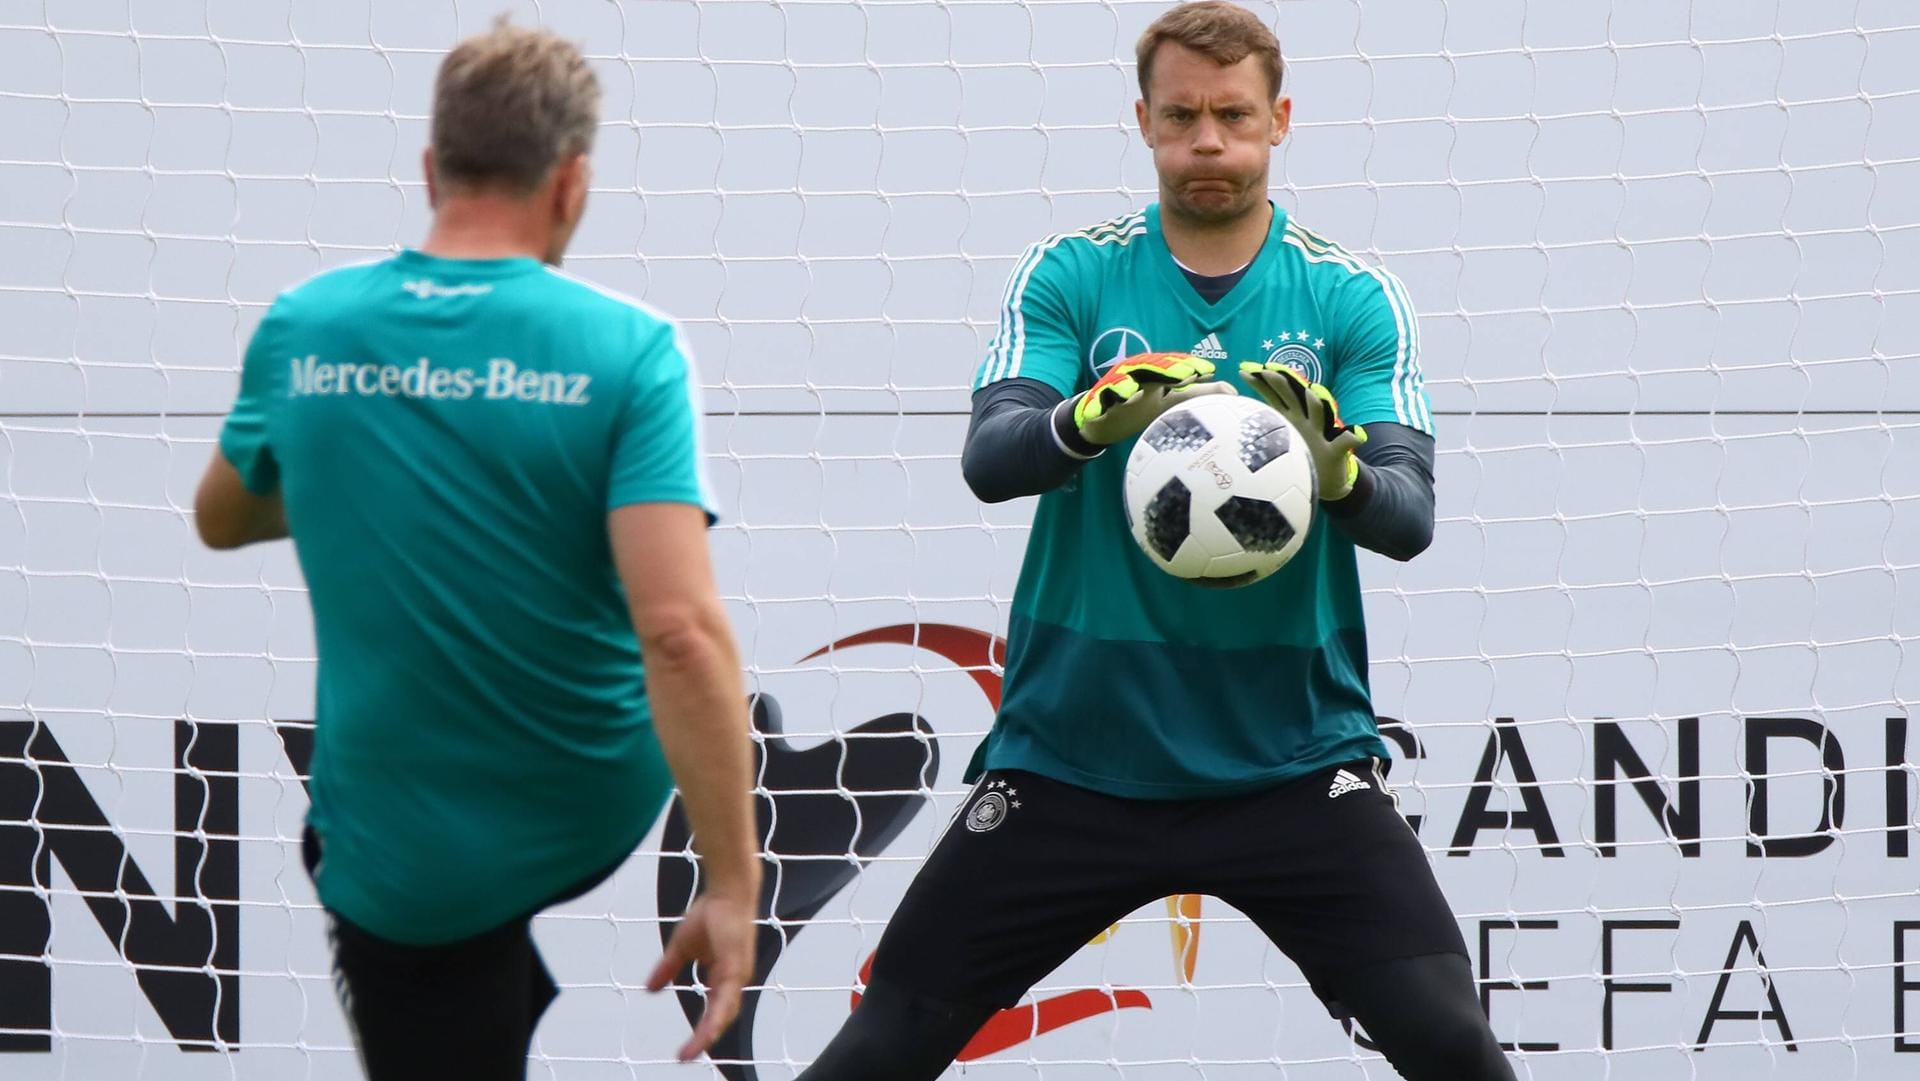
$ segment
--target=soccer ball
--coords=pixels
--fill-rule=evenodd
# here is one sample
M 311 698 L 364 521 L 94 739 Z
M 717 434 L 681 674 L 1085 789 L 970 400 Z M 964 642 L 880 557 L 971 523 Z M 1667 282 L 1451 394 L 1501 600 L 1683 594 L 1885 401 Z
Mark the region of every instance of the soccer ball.
M 1129 455 L 1124 486 L 1124 501 L 1133 536 L 1146 555 L 1162 570 L 1198 585 L 1223 588 L 1249 585 L 1277 571 L 1299 550 L 1310 528 L 1318 484 L 1310 457 L 1290 423 L 1271 407 L 1250 397 L 1218 394 L 1195 397 L 1166 411 L 1143 432 Z

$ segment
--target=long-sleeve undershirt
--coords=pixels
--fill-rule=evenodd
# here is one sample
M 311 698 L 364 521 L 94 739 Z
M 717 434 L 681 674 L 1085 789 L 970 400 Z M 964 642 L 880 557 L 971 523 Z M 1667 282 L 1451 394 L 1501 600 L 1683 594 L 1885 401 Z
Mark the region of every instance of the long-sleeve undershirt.
M 1053 490 L 1075 475 L 1083 463 L 1101 451 L 1079 440 L 1069 425 L 1056 423 L 1062 395 L 1050 385 L 1037 380 L 1016 378 L 997 381 L 975 393 L 962 459 L 963 475 L 977 497 L 991 503 Z M 1320 502 L 1320 508 L 1355 544 L 1397 560 L 1409 560 L 1431 542 L 1434 516 L 1434 443 L 1431 435 L 1390 421 L 1366 424 L 1368 441 L 1355 452 L 1362 465 L 1353 490 L 1341 500 Z

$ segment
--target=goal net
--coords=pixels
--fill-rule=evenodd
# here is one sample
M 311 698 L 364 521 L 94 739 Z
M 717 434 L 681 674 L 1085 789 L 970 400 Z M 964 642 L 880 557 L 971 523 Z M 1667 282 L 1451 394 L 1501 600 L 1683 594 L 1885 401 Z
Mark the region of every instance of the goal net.
M 1279 30 L 1296 126 L 1276 158 L 1274 198 L 1308 226 L 1395 270 L 1415 300 L 1439 438 L 1437 540 L 1411 564 L 1363 563 L 1376 707 L 1400 752 L 1391 778 L 1457 912 L 1494 1028 L 1530 1079 L 1893 1079 L 1920 1065 L 1920 904 L 1914 889 L 1920 564 L 1920 12 L 1907 2 L 1289 0 L 1250 5 Z M 591 206 L 569 266 L 683 318 L 703 373 L 710 471 L 727 514 L 712 543 L 755 689 L 780 893 L 769 918 L 782 935 L 722 1067 L 668 1068 L 687 1027 L 682 1001 L 640 989 L 687 887 L 684 828 L 665 820 L 611 883 L 535 923 L 564 994 L 538 1033 L 531 1077 L 786 1079 L 814 1057 L 846 1014 L 885 921 L 962 795 L 961 770 L 992 719 L 1002 633 L 1032 502 L 983 507 L 958 477 L 970 381 L 1013 259 L 1034 238 L 1121 214 L 1155 198 L 1151 161 L 1132 127 L 1132 40 L 1165 5 L 1121 0 L 537 1 L 510 10 L 583 41 L 606 93 Z M 298 856 L 315 653 L 304 588 L 287 544 L 213 555 L 196 543 L 187 514 L 251 330 L 276 292 L 310 274 L 419 242 L 429 217 L 419 166 L 432 74 L 444 50 L 504 8 L 494 2 L 0 0 L 0 1074 L 27 1079 L 353 1078 L 359 1072 L 329 980 L 321 916 Z M 1122 920 L 987 1027 L 956 1071 L 988 1078 L 1389 1078 L 1385 1063 L 1323 1011 L 1292 964 L 1218 899 L 1175 896 Z

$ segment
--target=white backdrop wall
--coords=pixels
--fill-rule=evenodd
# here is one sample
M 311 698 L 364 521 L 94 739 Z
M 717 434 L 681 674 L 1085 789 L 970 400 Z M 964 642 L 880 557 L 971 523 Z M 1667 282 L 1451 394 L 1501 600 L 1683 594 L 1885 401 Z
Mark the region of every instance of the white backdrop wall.
M 1419 743 L 1392 775 L 1476 951 L 1495 1027 L 1533 1079 L 1898 1079 L 1919 1071 L 1920 942 L 1911 707 L 1920 685 L 1920 136 L 1920 11 L 1907 2 L 1294 0 L 1254 6 L 1280 30 L 1298 124 L 1276 160 L 1274 197 L 1308 225 L 1393 267 L 1417 301 L 1440 437 L 1438 538 L 1414 563 L 1365 563 L 1376 707 Z M 195 543 L 185 509 L 233 391 L 240 347 L 274 293 L 309 274 L 418 241 L 428 218 L 418 165 L 432 70 L 451 41 L 485 26 L 497 3 L 0 1 L 0 913 L 0 1073 L 29 1079 L 357 1077 L 327 976 L 320 915 L 294 847 L 306 801 L 286 748 L 312 713 L 313 643 L 302 583 L 286 544 L 216 556 Z M 1002 630 L 1031 505 L 980 506 L 957 474 L 968 382 L 1010 264 L 1026 242 L 1151 200 L 1151 162 L 1131 129 L 1131 43 L 1160 2 L 547 2 L 509 9 L 583 40 L 607 92 L 592 205 L 569 265 L 683 317 L 702 366 L 712 471 L 729 516 L 713 540 L 754 685 L 780 703 L 791 748 L 854 757 L 854 726 L 911 712 L 939 757 L 913 817 L 790 941 L 768 979 L 736 1078 L 789 1079 L 828 1039 L 903 887 L 961 797 L 960 770 L 991 719 L 985 652 L 828 643 L 884 628 Z M 1036 999 L 1096 987 L 1123 1004 L 970 1061 L 964 1073 L 996 1078 L 1385 1078 L 1392 1074 L 1324 1015 L 1289 962 L 1217 900 L 1145 908 L 1048 978 Z M 536 924 L 565 994 L 538 1035 L 535 1078 L 715 1077 L 711 1067 L 668 1064 L 687 1027 L 676 1003 L 638 990 L 659 946 L 660 829 L 614 881 Z M 1618 738 L 1652 774 L 1633 785 Z M 1199 932 L 1188 980 L 1176 943 Z

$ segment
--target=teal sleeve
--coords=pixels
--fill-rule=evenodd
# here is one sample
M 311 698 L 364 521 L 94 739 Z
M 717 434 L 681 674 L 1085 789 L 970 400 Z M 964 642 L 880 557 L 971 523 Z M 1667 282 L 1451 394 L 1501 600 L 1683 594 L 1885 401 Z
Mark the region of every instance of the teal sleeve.
M 239 392 L 219 436 L 219 450 L 236 470 L 245 488 L 256 495 L 271 495 L 278 489 L 281 471 L 270 442 L 269 420 L 273 404 L 284 395 L 284 381 L 290 358 L 280 356 L 276 344 L 282 325 L 277 301 L 252 334 L 243 362 Z
M 696 504 L 706 511 L 710 523 L 717 520 L 717 507 L 705 479 L 699 383 L 691 354 L 677 328 L 665 325 L 652 339 L 634 373 L 615 417 L 607 510 L 638 503 L 673 502 Z
M 1419 353 L 1420 337 L 1414 310 L 1403 284 L 1385 269 L 1369 268 L 1342 281 L 1337 353 L 1329 388 L 1338 404 L 1342 420 L 1352 425 L 1389 421 L 1432 435 L 1435 430 L 1421 372 Z
M 1071 301 L 1073 278 L 1071 261 L 1061 246 L 1063 238 L 1056 237 L 1031 245 L 1016 263 L 1004 291 L 995 338 L 978 371 L 973 386 L 974 391 L 1005 379 L 1022 378 L 1043 382 L 1068 398 L 1080 389 L 1083 347 L 1074 325 Z

